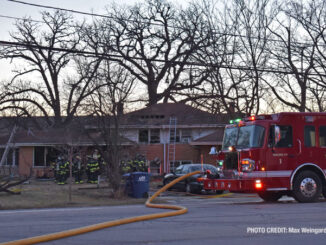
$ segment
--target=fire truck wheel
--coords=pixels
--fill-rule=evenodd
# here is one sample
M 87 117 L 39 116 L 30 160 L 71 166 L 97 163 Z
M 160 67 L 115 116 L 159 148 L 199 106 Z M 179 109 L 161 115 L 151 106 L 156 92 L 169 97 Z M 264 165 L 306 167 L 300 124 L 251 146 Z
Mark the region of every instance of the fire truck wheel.
M 304 171 L 300 173 L 299 173 L 297 177 L 295 178 L 293 186 L 293 197 L 299 202 L 313 202 L 317 200 L 321 194 L 322 190 L 322 183 L 318 175 L 315 173 L 311 171 Z
M 326 198 L 326 186 L 323 186 L 322 193 L 323 197 Z
M 279 200 L 282 196 L 283 194 L 279 192 L 265 191 L 267 192 L 260 192 L 258 193 L 259 197 L 263 199 L 266 202 L 275 202 Z

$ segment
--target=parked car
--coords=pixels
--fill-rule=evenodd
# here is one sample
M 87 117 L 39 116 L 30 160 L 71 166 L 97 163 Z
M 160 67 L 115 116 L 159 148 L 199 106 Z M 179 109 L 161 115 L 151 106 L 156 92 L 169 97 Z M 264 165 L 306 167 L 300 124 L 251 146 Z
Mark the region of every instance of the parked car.
M 169 189 L 174 189 L 188 192 L 189 193 L 200 193 L 204 191 L 203 187 L 203 183 L 200 181 L 198 181 L 198 178 L 203 177 L 208 174 L 207 173 L 207 169 L 210 175 L 214 178 L 219 178 L 220 173 L 219 169 L 209 164 L 183 164 L 185 165 L 181 165 L 173 172 L 169 173 L 165 175 L 163 181 L 163 185 L 165 185 L 169 183 L 175 179 L 189 173 L 196 171 L 200 171 L 203 173 L 201 174 L 197 174 L 189 177 L 177 183 Z M 219 194 L 223 193 L 222 189 L 221 191 L 217 191 L 218 195 Z

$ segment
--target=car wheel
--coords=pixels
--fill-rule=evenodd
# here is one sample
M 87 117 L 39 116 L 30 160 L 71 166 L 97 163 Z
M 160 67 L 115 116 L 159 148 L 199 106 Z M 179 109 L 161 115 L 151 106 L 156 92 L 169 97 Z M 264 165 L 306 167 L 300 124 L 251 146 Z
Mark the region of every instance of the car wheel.
M 192 193 L 192 189 L 189 183 L 186 183 L 185 189 L 186 193 Z
M 283 195 L 283 194 L 279 192 L 275 192 L 268 191 L 264 192 L 260 192 L 258 193 L 259 197 L 263 199 L 266 202 L 275 202 L 279 200 Z
M 163 182 L 163 186 L 164 186 L 170 183 L 172 181 L 168 180 L 164 180 Z M 173 188 L 171 187 L 169 188 L 167 189 L 170 190 Z
M 299 202 L 314 202 L 318 199 L 321 194 L 322 190 L 322 185 L 321 181 L 319 177 L 315 172 L 309 171 L 304 171 L 300 173 L 299 173 L 297 177 L 295 178 L 293 186 L 293 197 Z

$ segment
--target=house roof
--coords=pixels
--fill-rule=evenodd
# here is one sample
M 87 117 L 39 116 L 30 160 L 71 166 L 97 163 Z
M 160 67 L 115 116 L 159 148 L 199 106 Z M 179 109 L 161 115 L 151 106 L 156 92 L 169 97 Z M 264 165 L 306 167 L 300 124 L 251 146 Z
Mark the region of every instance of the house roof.
M 74 129 L 70 127 L 68 128 L 52 128 L 43 130 L 31 129 L 26 130 L 21 128 L 15 133 L 13 138 L 11 142 L 16 146 L 20 146 L 57 145 L 102 145 L 109 144 L 101 132 L 95 131 L 89 131 L 81 130 L 77 128 Z M 0 145 L 5 146 L 9 140 L 10 134 L 0 134 Z M 120 145 L 130 145 L 136 143 L 122 136 L 120 136 Z
M 18 145 L 42 145 L 65 144 L 82 144 L 86 145 L 105 144 L 103 137 L 99 131 L 100 127 L 98 118 L 90 116 L 85 116 L 81 117 L 75 117 L 71 123 L 63 128 L 54 128 L 45 123 L 45 119 L 41 117 L 29 118 L 17 118 L 13 117 L 5 118 L 0 118 L 0 146 L 7 144 L 11 130 L 14 124 L 19 125 L 19 129 L 15 135 L 13 141 Z M 121 116 L 121 120 L 119 124 L 121 128 L 168 128 L 170 124 L 170 118 L 176 117 L 176 124 L 178 128 L 213 128 L 224 127 L 228 119 L 228 115 L 217 115 L 197 109 L 182 103 L 164 103 L 158 104 L 128 113 Z M 121 136 L 120 140 L 121 144 L 125 145 L 136 144 L 133 141 Z M 208 142 L 218 142 L 222 139 L 209 141 L 204 136 L 202 141 L 196 139 L 197 144 L 204 144 L 205 140 Z M 101 121 L 109 125 L 111 119 L 108 117 L 103 117 Z M 38 127 L 34 126 L 37 124 L 41 126 Z
M 193 127 L 210 126 L 224 126 L 228 120 L 228 114 L 220 115 L 212 114 L 182 103 L 161 103 L 132 112 L 126 114 L 122 116 L 121 125 L 131 127 L 147 127 L 152 126 L 152 127 L 165 125 L 166 126 L 170 124 L 170 118 L 176 117 L 176 124 L 180 127 L 185 127 L 189 126 Z
M 217 130 L 210 134 L 203 137 L 197 139 L 189 143 L 192 145 L 211 145 L 209 146 L 217 145 L 221 145 L 223 140 L 224 130 L 223 128 L 218 128 Z

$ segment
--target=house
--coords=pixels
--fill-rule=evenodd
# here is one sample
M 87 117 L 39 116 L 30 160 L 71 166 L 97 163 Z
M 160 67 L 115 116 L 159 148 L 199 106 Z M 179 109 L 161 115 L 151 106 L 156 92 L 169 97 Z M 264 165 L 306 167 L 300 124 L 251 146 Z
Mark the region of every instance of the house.
M 122 115 L 119 120 L 120 143 L 123 150 L 122 159 L 131 159 L 140 154 L 144 156 L 148 162 L 150 171 L 154 174 L 161 174 L 169 172 L 181 164 L 201 162 L 215 164 L 214 160 L 210 157 L 209 153 L 211 146 L 220 147 L 222 142 L 224 127 L 228 119 L 227 115 L 214 115 L 181 103 L 158 104 Z M 41 130 L 34 126 L 30 119 L 24 118 L 19 119 L 19 129 L 15 132 L 11 142 L 11 148 L 4 163 L 10 170 L 14 169 L 21 175 L 27 175 L 32 167 L 35 176 L 51 175 L 50 164 L 57 158 L 59 148 L 69 145 L 85 149 L 86 153 L 91 147 L 105 145 L 102 132 L 95 119 L 91 117 L 77 117 L 70 125 L 64 128 L 43 127 Z M 1 118 L 0 123 L 0 154 L 4 152 L 10 136 L 12 125 L 17 124 L 17 118 Z M 33 119 L 41 122 L 41 117 Z
M 224 128 L 228 119 L 228 115 L 217 115 L 206 112 L 181 103 L 163 103 L 132 112 L 124 115 L 121 120 L 121 130 L 124 137 L 138 144 L 140 153 L 150 162 L 156 161 L 160 162 L 159 169 L 154 169 L 161 174 L 168 172 L 181 164 L 205 162 L 215 164 L 214 160 L 208 154 L 212 146 L 220 147 L 222 143 Z

